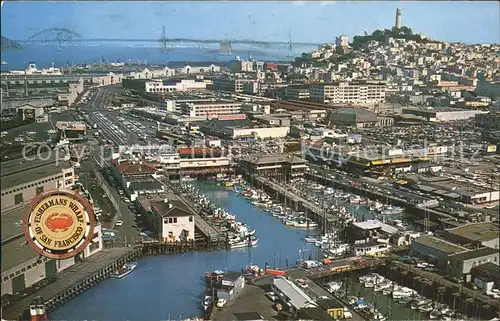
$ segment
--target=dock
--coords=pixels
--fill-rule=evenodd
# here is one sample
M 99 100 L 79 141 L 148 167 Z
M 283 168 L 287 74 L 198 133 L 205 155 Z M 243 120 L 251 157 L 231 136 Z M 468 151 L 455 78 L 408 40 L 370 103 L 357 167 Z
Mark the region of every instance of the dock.
M 490 319 L 497 316 L 500 311 L 500 301 L 492 298 L 479 291 L 470 289 L 461 284 L 451 282 L 440 275 L 432 272 L 425 271 L 412 265 L 397 261 L 393 261 L 389 264 L 384 266 L 379 266 L 379 273 L 399 283 L 414 289 L 425 296 L 439 302 L 447 304 L 453 309 L 463 314 L 471 316 L 479 316 L 479 319 L 484 318 Z
M 273 196 L 281 202 L 291 207 L 295 211 L 304 212 L 306 216 L 316 222 L 323 229 L 328 229 L 335 223 L 335 216 L 327 213 L 323 208 L 295 193 L 288 187 L 272 181 L 267 178 L 256 176 L 252 176 L 250 182 L 255 186 L 264 190 L 271 196 Z
M 17 320 L 29 306 L 32 301 L 35 297 L 40 296 L 45 300 L 46 307 L 48 311 L 52 310 L 106 278 L 112 273 L 122 267 L 124 263 L 137 258 L 141 252 L 134 248 L 114 248 L 112 249 L 105 249 L 101 251 L 57 274 L 55 281 L 33 294 L 25 296 L 24 298 L 3 309 L 3 318 L 9 320 Z
M 314 173 L 307 173 L 306 177 L 315 181 L 323 185 L 342 189 L 349 192 L 368 197 L 372 199 L 388 199 L 392 204 L 404 207 L 408 213 L 416 216 L 422 218 L 428 217 L 430 221 L 438 222 L 442 222 L 447 220 L 454 221 L 457 219 L 453 216 L 434 209 L 426 207 L 418 207 L 417 204 L 407 202 L 392 195 L 383 194 L 376 191 L 363 189 L 362 187 L 353 185 L 325 176 Z

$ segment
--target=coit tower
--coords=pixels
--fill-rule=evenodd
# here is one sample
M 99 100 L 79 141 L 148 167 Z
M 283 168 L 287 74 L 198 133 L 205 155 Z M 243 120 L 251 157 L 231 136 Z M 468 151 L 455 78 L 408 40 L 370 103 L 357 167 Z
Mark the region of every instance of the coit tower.
M 401 16 L 401 10 L 399 7 L 396 11 L 396 15 L 395 28 L 400 29 L 402 27 Z

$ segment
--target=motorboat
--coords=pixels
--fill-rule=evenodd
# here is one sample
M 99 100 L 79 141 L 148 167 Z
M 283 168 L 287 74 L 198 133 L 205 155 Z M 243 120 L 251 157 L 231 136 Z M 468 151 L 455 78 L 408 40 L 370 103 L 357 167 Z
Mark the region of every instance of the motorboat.
M 258 238 L 251 237 L 251 239 L 249 240 L 245 240 L 237 242 L 230 244 L 230 247 L 231 249 L 248 247 L 252 247 L 257 245 L 259 240 Z
M 122 268 L 115 272 L 110 276 L 113 278 L 117 278 L 119 279 L 123 278 L 128 275 L 134 271 L 138 264 L 137 262 L 130 262 L 125 264 L 124 264 Z
M 304 238 L 305 242 L 308 243 L 315 243 L 319 240 L 315 237 L 311 236 L 308 236 Z
M 331 294 L 332 293 L 338 291 L 342 286 L 343 283 L 341 282 L 330 282 L 327 284 L 327 288 Z
M 213 297 L 209 295 L 205 295 L 203 300 L 202 305 L 206 311 L 213 303 Z

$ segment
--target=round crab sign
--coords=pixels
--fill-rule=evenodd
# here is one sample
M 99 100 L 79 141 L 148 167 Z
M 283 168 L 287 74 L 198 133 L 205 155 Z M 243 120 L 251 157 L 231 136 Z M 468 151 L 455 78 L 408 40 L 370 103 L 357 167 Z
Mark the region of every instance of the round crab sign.
M 92 205 L 83 197 L 71 191 L 59 189 L 40 194 L 32 202 L 25 213 L 24 224 L 24 233 L 29 243 L 36 252 L 46 257 L 54 259 L 64 259 L 72 257 L 83 251 L 91 241 L 93 236 L 95 224 L 95 219 Z

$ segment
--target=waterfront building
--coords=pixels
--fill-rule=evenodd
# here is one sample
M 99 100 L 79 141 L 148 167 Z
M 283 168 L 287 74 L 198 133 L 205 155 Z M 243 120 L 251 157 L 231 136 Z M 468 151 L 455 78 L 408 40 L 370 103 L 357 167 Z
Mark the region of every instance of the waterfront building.
M 244 276 L 239 272 L 230 271 L 226 272 L 222 278 L 220 287 L 217 288 L 217 299 L 224 299 L 228 301 L 235 299 L 238 296 L 245 286 L 245 281 Z
M 280 300 L 284 302 L 285 307 L 295 320 L 298 316 L 298 314 L 301 309 L 318 307 L 311 297 L 306 294 L 302 289 L 297 286 L 294 282 L 283 277 L 278 277 L 273 279 L 272 290 L 279 296 Z
M 7 210 L 28 204 L 35 196 L 46 191 L 59 188 L 69 188 L 73 187 L 75 180 L 74 170 L 69 163 L 58 159 L 56 153 L 51 154 L 43 154 L 32 157 L 39 159 L 27 160 L 15 160 L 2 162 L 1 185 L 1 207 L 2 213 Z
M 325 299 L 321 299 L 317 301 L 318 305 L 324 309 L 325 309 L 328 315 L 335 320 L 344 319 L 344 306 L 336 299 L 332 297 L 332 298 Z M 324 319 L 316 319 L 319 320 L 326 320 Z
M 376 256 L 381 255 L 387 253 L 391 250 L 392 246 L 385 242 L 381 242 L 375 239 L 368 239 L 366 240 L 360 240 L 355 243 L 353 247 L 354 249 L 353 254 L 356 256 Z
M 160 242 L 170 243 L 173 242 L 194 240 L 195 236 L 195 224 L 194 215 L 188 207 L 179 199 L 174 199 L 175 195 L 163 195 L 164 199 L 141 196 L 138 199 L 140 211 L 146 213 L 148 224 L 152 229 L 153 233 L 157 235 Z
M 313 308 L 304 308 L 298 311 L 298 320 L 301 321 L 317 320 L 326 321 L 333 320 L 333 319 L 324 309 L 317 307 Z
M 499 263 L 499 250 L 487 247 L 477 249 L 473 250 L 469 250 L 461 253 L 457 253 L 449 256 L 449 262 L 447 263 L 446 272 L 455 277 L 461 278 L 465 275 L 470 275 L 471 269 L 474 267 L 482 265 L 482 264 L 491 263 L 495 264 L 500 270 Z
M 498 222 L 482 222 L 478 223 L 470 223 L 457 227 L 445 230 L 443 234 L 443 238 L 449 241 L 466 246 L 467 245 L 482 247 L 482 246 L 497 249 L 499 248 L 500 236 L 499 226 Z
M 238 164 L 241 171 L 248 175 L 262 175 L 270 177 L 273 177 L 287 181 L 293 178 L 302 176 L 308 169 L 307 161 L 304 159 L 294 155 L 263 155 L 259 156 L 244 156 L 239 159 Z
M 320 103 L 345 104 L 368 105 L 372 106 L 377 104 L 384 103 L 386 99 L 385 95 L 386 91 L 386 84 L 381 82 L 361 81 L 356 82 L 321 83 L 315 84 L 311 84 L 311 99 Z
M 453 254 L 466 252 L 469 250 L 467 248 L 459 245 L 434 236 L 423 235 L 414 240 L 411 245 L 411 255 L 425 260 L 444 270 L 448 266 L 449 257 Z
M 57 159 L 54 154 L 52 158 L 42 154 L 39 158 L 48 160 L 43 161 L 39 159 L 19 162 L 19 160 L 2 162 L 2 197 L 1 201 L 2 245 L 2 295 L 19 293 L 45 279 L 53 279 L 57 273 L 66 269 L 73 265 L 78 258 L 72 258 L 61 260 L 54 260 L 40 257 L 26 242 L 21 223 L 25 213 L 26 207 L 33 198 L 40 193 L 58 188 L 70 189 L 74 187 L 75 179 L 74 170 L 68 163 Z M 88 257 L 102 250 L 102 239 L 101 226 L 96 224 L 91 244 L 87 247 L 79 257 L 81 259 Z

